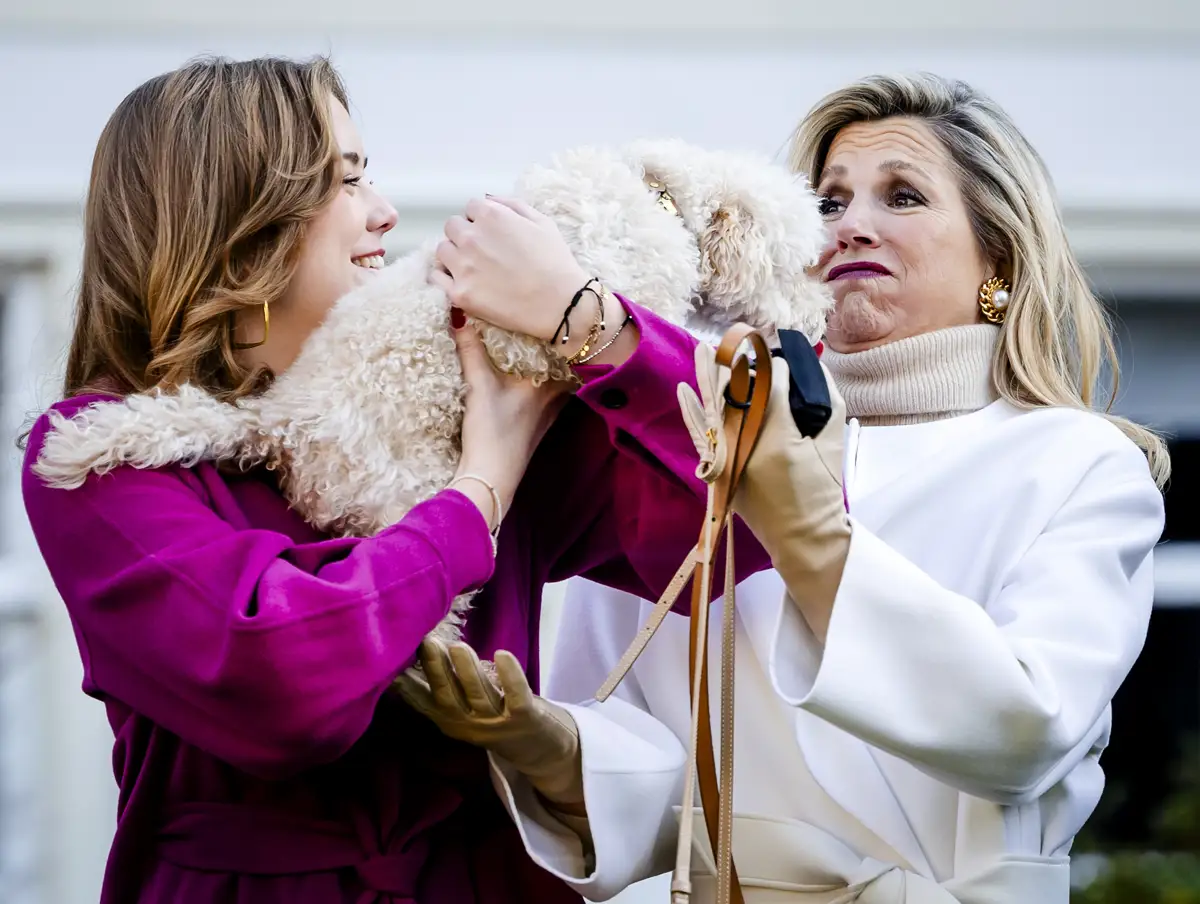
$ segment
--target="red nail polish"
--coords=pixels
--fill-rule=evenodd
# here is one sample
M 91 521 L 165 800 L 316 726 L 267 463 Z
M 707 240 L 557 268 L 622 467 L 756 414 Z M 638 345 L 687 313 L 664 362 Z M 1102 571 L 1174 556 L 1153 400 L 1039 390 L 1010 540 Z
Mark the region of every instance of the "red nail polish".
M 452 327 L 457 330 L 463 328 L 466 324 L 466 315 L 462 310 L 456 307 L 451 307 L 450 316 Z

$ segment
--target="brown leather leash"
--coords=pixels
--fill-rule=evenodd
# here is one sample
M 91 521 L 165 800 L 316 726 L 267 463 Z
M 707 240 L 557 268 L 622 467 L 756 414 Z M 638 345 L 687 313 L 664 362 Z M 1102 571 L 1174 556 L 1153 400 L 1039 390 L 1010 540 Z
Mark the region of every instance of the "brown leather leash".
M 694 792 L 698 784 L 707 833 L 717 864 L 717 904 L 744 904 L 732 853 L 735 628 L 736 585 L 732 525 L 732 503 L 741 476 L 761 431 L 771 390 L 771 358 L 763 334 L 746 324 L 736 324 L 726 332 L 716 354 L 716 363 L 730 370 L 722 427 L 727 451 L 724 468 L 709 477 L 706 512 L 698 544 L 690 551 L 631 644 L 595 696 L 599 702 L 607 699 L 626 675 L 674 605 L 688 579 L 692 580 L 690 627 L 689 673 L 692 689 L 691 730 L 675 868 L 671 886 L 673 904 L 686 904 L 690 893 L 691 852 L 694 829 Z M 708 623 L 714 558 L 723 536 L 726 540 L 725 580 L 721 652 L 721 698 L 720 705 L 721 757 L 719 777 L 714 749 L 708 687 Z M 752 372 L 748 356 L 739 353 L 745 342 L 752 344 L 759 370 Z

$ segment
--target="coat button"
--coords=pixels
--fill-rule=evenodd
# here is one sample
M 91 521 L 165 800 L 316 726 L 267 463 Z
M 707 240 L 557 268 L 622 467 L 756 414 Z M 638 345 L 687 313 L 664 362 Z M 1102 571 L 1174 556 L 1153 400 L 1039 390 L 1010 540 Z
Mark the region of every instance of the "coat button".
M 627 404 L 628 398 L 624 391 L 613 388 L 605 390 L 601 395 L 600 403 L 605 409 L 616 410 L 622 408 Z

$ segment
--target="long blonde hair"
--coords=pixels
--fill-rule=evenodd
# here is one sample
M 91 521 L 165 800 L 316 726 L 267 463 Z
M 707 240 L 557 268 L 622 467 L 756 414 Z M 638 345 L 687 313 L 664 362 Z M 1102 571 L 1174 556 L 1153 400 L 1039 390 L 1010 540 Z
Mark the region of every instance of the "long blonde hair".
M 1170 462 L 1166 445 L 1156 433 L 1109 412 L 1118 388 L 1119 364 L 1107 311 L 1093 293 L 1083 271 L 1070 248 L 1054 188 L 1044 161 L 998 104 L 964 83 L 928 74 L 908 76 L 872 76 L 825 96 L 804 118 L 793 137 L 790 166 L 816 184 L 835 136 L 848 125 L 907 116 L 924 121 L 945 147 L 960 173 L 960 185 L 977 241 L 987 258 L 999 262 L 1014 287 L 992 366 L 992 380 L 1000 396 L 1020 408 L 1064 406 L 1093 410 L 1095 388 L 1105 361 L 1113 374 L 1110 394 L 1101 412 L 1145 452 L 1155 482 L 1161 489 L 1169 478 Z
M 85 213 L 83 265 L 64 388 L 65 396 L 100 390 L 125 394 L 192 383 L 228 400 L 251 391 L 270 375 L 245 369 L 233 355 L 233 325 L 235 312 L 279 299 L 292 277 L 307 223 L 331 201 L 339 187 L 339 154 L 329 110 L 331 97 L 346 105 L 346 94 L 339 76 L 324 57 L 305 62 L 268 58 L 239 62 L 209 57 L 143 83 L 122 101 L 103 130 L 95 152 Z

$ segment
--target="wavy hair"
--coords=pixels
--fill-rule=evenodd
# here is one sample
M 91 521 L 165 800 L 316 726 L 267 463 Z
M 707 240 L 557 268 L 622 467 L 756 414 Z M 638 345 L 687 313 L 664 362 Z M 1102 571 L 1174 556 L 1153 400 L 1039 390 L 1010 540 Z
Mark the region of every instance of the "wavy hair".
M 122 101 L 103 130 L 94 157 L 85 212 L 83 265 L 64 384 L 65 397 L 98 390 L 126 394 L 190 383 L 228 401 L 265 385 L 271 374 L 245 368 L 234 355 L 233 329 L 236 312 L 279 299 L 293 276 L 306 226 L 336 196 L 340 158 L 331 120 L 331 98 L 348 105 L 343 82 L 326 58 L 302 62 L 273 58 L 238 61 L 206 57 L 143 83 Z
M 1107 311 L 1095 296 L 1069 244 L 1053 184 L 1043 160 L 1001 107 L 965 83 L 929 74 L 906 76 L 874 75 L 827 95 L 808 113 L 793 135 L 789 165 L 816 185 L 836 134 L 851 124 L 906 116 L 924 121 L 947 150 L 956 167 L 975 238 L 987 258 L 998 263 L 1013 288 L 991 371 L 998 395 L 1019 408 L 1059 406 L 1096 410 L 1095 391 L 1104 362 L 1112 374 L 1111 390 L 1100 412 L 1144 451 L 1156 485 L 1163 488 L 1170 475 L 1170 459 L 1165 443 L 1153 431 L 1111 413 L 1119 382 L 1119 364 Z

